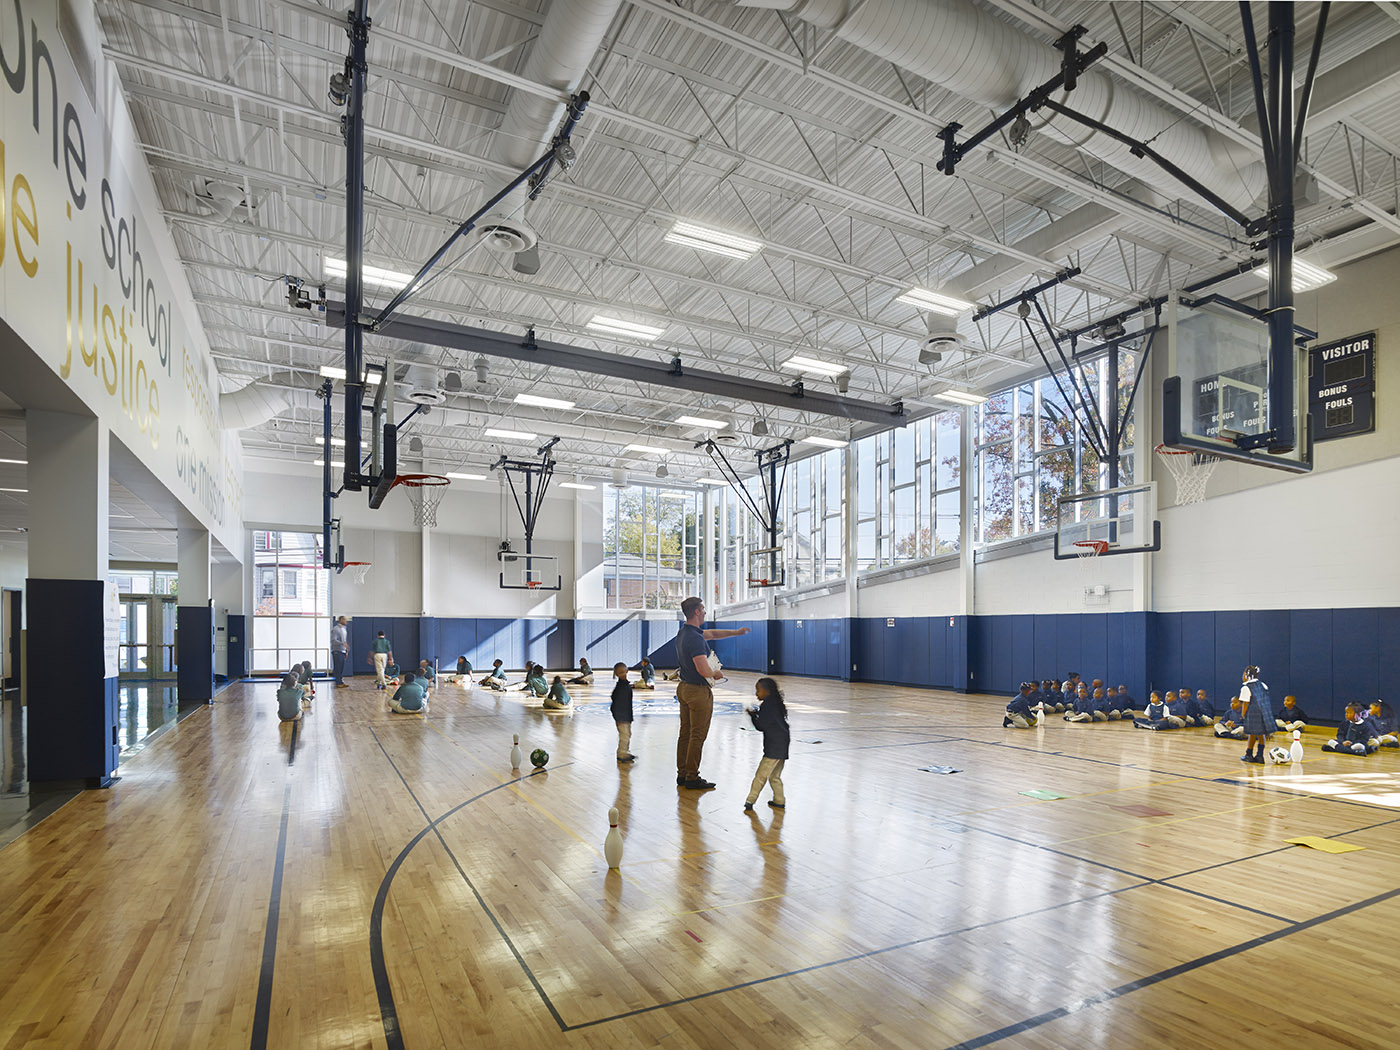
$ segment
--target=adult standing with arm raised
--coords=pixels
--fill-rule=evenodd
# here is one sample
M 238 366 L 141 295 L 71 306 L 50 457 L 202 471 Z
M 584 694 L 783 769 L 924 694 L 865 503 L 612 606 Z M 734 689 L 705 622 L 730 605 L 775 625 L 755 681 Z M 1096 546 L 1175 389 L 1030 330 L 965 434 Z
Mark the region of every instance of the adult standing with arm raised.
M 692 790 L 707 790 L 716 785 L 699 777 L 699 768 L 704 745 L 712 719 L 714 699 L 711 682 L 723 680 L 723 675 L 710 664 L 708 641 L 748 634 L 750 629 L 704 629 L 705 605 L 701 598 L 692 595 L 683 601 L 680 608 L 684 620 L 676 639 L 679 678 L 677 694 L 680 710 L 680 727 L 677 749 L 677 785 Z
M 333 679 L 336 687 L 347 687 L 348 683 L 344 681 L 345 668 L 349 651 L 348 640 L 347 619 L 344 615 L 337 617 L 331 628 L 330 645 L 333 667 Z

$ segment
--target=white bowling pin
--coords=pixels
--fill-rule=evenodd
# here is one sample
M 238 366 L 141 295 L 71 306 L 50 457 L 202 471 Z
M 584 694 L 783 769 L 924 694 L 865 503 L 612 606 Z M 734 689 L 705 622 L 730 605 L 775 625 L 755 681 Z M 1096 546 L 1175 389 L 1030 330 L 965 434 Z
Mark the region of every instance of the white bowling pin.
M 610 829 L 605 839 L 604 848 L 604 854 L 609 868 L 618 868 L 622 859 L 623 847 L 623 840 L 618 830 L 619 812 L 617 808 L 610 808 L 609 814 Z
M 519 737 L 516 733 L 513 737 L 513 746 L 510 753 L 510 761 L 512 769 L 519 769 L 523 757 L 519 744 Z
M 1292 734 L 1293 740 L 1290 749 L 1290 754 L 1291 762 L 1296 763 L 1302 762 L 1304 757 L 1304 750 L 1301 741 L 1301 734 L 1299 730 L 1294 730 Z

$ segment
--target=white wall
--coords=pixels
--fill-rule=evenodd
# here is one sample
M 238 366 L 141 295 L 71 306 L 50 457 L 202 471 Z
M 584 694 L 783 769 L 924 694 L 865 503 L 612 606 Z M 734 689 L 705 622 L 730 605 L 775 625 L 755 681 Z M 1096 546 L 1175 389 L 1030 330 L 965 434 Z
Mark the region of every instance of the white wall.
M 960 615 L 960 575 L 955 561 L 934 566 L 927 572 L 904 579 L 895 579 L 860 587 L 858 592 L 857 615 L 861 617 L 896 617 Z
M 1080 560 L 1054 560 L 1052 547 L 1047 545 L 1015 556 L 980 561 L 976 564 L 974 610 L 976 614 L 1125 612 L 1133 610 L 1132 562 L 1151 555 L 1124 555 L 1094 558 L 1091 566 L 1081 565 Z M 1084 589 L 1087 584 L 1104 585 L 1106 602 L 1085 603 Z
M 348 571 L 332 578 L 332 608 L 334 615 L 381 615 L 467 617 L 574 617 L 574 489 L 546 499 L 536 528 L 534 551 L 557 557 L 565 588 L 559 592 L 534 592 L 500 589 L 497 557 L 501 523 L 501 491 L 495 478 L 485 482 L 453 481 L 437 510 L 438 526 L 426 532 L 414 524 L 412 506 L 402 488 L 392 492 L 379 510 L 370 510 L 365 493 L 345 493 L 333 502 L 333 514 L 339 515 L 346 560 L 374 563 L 362 587 Z M 273 464 L 262 461 L 245 475 L 250 526 L 320 532 L 322 519 L 320 469 L 297 463 Z M 506 492 L 506 533 L 517 551 L 523 550 L 523 530 L 514 501 Z M 596 533 L 596 562 L 601 560 L 601 506 L 598 502 Z

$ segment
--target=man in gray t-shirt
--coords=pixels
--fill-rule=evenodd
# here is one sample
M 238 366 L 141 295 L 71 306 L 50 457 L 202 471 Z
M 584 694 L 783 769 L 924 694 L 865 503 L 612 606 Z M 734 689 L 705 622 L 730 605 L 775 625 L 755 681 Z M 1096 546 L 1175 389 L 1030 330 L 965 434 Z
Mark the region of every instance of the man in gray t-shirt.
M 705 607 L 702 598 L 691 596 L 681 603 L 681 610 L 684 620 L 676 639 L 679 680 L 677 694 L 680 710 L 680 728 L 677 750 L 677 785 L 697 791 L 712 788 L 714 784 L 699 777 L 699 767 L 713 712 L 712 680 L 720 680 L 724 676 L 710 665 L 708 641 L 748 634 L 750 629 L 704 629 Z
M 349 650 L 347 623 L 345 616 L 339 616 L 331 627 L 330 644 L 332 659 L 334 683 L 338 687 L 346 687 L 348 683 L 344 682 L 344 672 Z

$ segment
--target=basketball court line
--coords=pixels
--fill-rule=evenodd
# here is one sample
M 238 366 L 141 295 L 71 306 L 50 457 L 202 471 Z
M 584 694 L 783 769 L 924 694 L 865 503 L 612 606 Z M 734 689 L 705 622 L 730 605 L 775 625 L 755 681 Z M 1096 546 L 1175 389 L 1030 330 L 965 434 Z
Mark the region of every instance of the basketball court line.
M 1016 1035 L 1024 1034 L 1052 1021 L 1060 1019 L 1232 957 L 1399 897 L 1400 888 L 1397 888 L 1260 936 L 1134 980 L 1094 996 L 1087 997 L 971 1039 L 951 1045 L 946 1050 L 976 1050 Z
M 1169 888 L 1285 924 L 1284 929 L 1243 943 L 1247 945 L 1264 944 L 1274 936 L 1296 931 L 1317 924 L 1318 919 L 1299 922 L 1173 884 L 1166 879 L 1155 879 L 1101 862 L 1077 856 L 1051 847 L 1023 841 L 1008 835 L 968 826 L 962 830 L 984 833 L 1039 850 L 1108 870 L 1134 880 L 1133 885 L 1063 902 L 1026 912 L 951 931 L 945 931 L 856 954 L 716 989 L 601 1018 L 571 1024 L 563 1019 L 537 977 L 525 961 L 492 909 L 466 873 L 452 850 L 443 837 L 439 826 L 441 822 L 473 802 L 502 788 L 518 785 L 519 780 L 508 780 L 461 803 L 434 820 L 409 843 L 403 849 L 386 875 L 376 902 L 376 910 L 372 919 L 372 933 L 371 952 L 377 989 L 383 972 L 384 990 L 388 996 L 389 1009 L 393 1009 L 392 992 L 388 986 L 387 971 L 381 969 L 384 965 L 382 946 L 382 901 L 386 899 L 389 885 L 408 854 L 430 831 L 434 833 L 478 903 L 497 931 L 550 1014 L 563 1032 L 573 1031 L 664 1009 L 767 983 L 778 980 L 869 958 L 890 952 L 1004 923 L 1104 897 L 1115 896 L 1132 890 L 1153 886 Z M 426 818 L 427 813 L 377 735 L 371 730 L 384 755 Z M 1184 972 L 1228 955 L 1217 952 L 1198 960 L 1189 961 L 1162 973 Z M 1120 995 L 1163 979 L 1158 975 L 1150 975 L 1113 990 Z M 400 1050 L 403 1046 L 401 1033 L 397 1032 L 397 1014 L 392 1019 L 397 1042 L 390 1040 L 390 1050 Z M 982 1041 L 965 1044 L 969 1046 L 981 1046 L 1007 1036 L 992 1037 L 990 1032 L 988 1036 L 978 1037 Z M 1034 1027 L 1062 1015 L 1050 1010 Z M 444 733 L 438 732 L 441 737 L 460 749 L 461 746 Z M 1400 821 L 1400 817 L 1370 827 L 1379 827 Z M 1218 867 L 1250 858 L 1239 858 L 1210 867 Z M 386 1015 L 385 1020 L 386 1039 L 389 1035 L 390 1022 Z M 1167 877 L 1173 879 L 1196 873 L 1194 871 Z M 1279 804 L 1289 799 L 1281 799 L 1276 802 L 1260 804 L 1267 805 Z M 1330 914 L 1336 916 L 1347 912 L 1343 909 Z M 381 994 L 381 1013 L 386 1003 Z M 1093 1005 L 1099 1000 L 1097 996 L 1093 1002 L 1085 1000 L 1088 1005 Z M 1353 910 L 1366 904 L 1362 903 L 1349 907 Z M 1399 889 L 1388 896 L 1400 895 Z M 1245 950 L 1236 945 L 1234 950 Z M 1182 777 L 1177 779 L 1203 779 Z M 1232 948 L 1224 952 L 1233 954 Z M 1314 796 L 1289 796 L 1309 798 Z M 376 943 L 378 947 L 377 956 L 375 950 Z M 739 904 L 755 902 L 735 902 Z
M 265 935 L 249 1050 L 267 1050 L 277 941 L 280 918 L 280 906 L 290 810 L 292 782 L 289 771 L 285 787 L 265 930 Z

